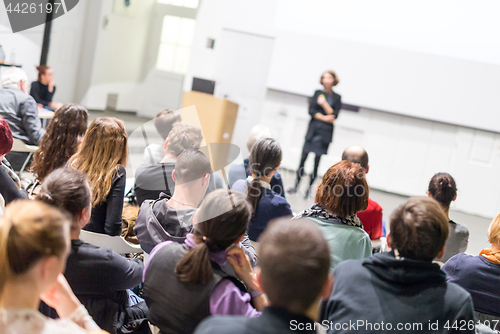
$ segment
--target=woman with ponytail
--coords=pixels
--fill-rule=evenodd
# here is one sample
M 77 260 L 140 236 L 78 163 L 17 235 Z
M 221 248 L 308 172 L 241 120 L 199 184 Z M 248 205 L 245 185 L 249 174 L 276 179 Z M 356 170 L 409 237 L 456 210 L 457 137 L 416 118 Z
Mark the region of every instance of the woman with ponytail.
M 164 333 L 191 333 L 202 320 L 210 315 L 243 315 L 251 317 L 260 315 L 260 311 L 267 306 L 267 302 L 260 289 L 247 256 L 243 250 L 237 246 L 244 236 L 251 216 L 251 208 L 243 193 L 220 189 L 208 194 L 193 218 L 194 228 L 192 234 L 188 234 L 184 244 L 167 241 L 156 246 L 151 253 L 145 267 L 144 282 L 144 297 L 149 309 L 149 320 Z M 233 267 L 233 273 L 223 270 L 227 261 Z
M 77 333 L 86 333 L 100 330 L 71 290 L 62 273 L 64 269 L 69 250 L 69 239 L 70 225 L 68 217 L 58 210 L 40 202 L 24 200 L 17 200 L 7 206 L 4 215 L 0 220 L 0 332 L 5 333 L 37 333 L 42 334 Z M 50 306 L 56 309 L 61 319 L 55 320 L 47 318 L 37 311 L 40 299 Z
M 248 234 L 251 241 L 256 242 L 270 220 L 285 216 L 291 216 L 292 212 L 289 204 L 286 199 L 279 195 L 271 188 L 270 183 L 273 176 L 277 171 L 282 159 L 282 151 L 280 145 L 276 140 L 269 138 L 258 140 L 252 147 L 249 157 L 249 177 L 245 180 L 237 180 L 231 189 L 248 194 L 247 197 L 252 209 L 252 217 L 249 224 Z
M 446 173 L 437 173 L 432 178 L 429 184 L 427 195 L 439 202 L 449 222 L 449 234 L 445 246 L 445 253 L 441 259 L 435 259 L 444 263 L 456 254 L 465 252 L 467 248 L 469 235 L 469 230 L 465 225 L 456 223 L 450 219 L 449 214 L 450 206 L 451 202 L 456 200 L 457 196 L 457 190 L 455 181 L 452 176 Z

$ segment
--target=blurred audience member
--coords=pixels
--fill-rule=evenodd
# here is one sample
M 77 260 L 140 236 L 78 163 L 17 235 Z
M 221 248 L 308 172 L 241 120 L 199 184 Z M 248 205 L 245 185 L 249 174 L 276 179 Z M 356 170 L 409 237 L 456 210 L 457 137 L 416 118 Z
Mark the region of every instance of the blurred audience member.
M 41 108 L 45 108 L 51 110 L 56 110 L 62 107 L 62 103 L 58 102 L 53 102 L 52 100 L 56 90 L 54 79 L 53 71 L 49 66 L 41 65 L 37 66 L 38 74 L 38 80 L 31 83 L 30 95 L 34 98 L 37 104 Z
M 340 263 L 334 270 L 334 286 L 332 294 L 324 309 L 323 318 L 331 323 L 340 324 L 354 322 L 356 326 L 329 327 L 329 333 L 389 333 L 393 331 L 448 333 L 474 333 L 474 320 L 472 298 L 467 292 L 456 284 L 446 282 L 446 275 L 432 259 L 443 255 L 445 243 L 448 235 L 448 222 L 440 206 L 435 200 L 424 197 L 414 197 L 398 207 L 391 216 L 390 225 L 390 241 L 393 251 L 389 253 L 378 253 L 366 260 L 351 260 Z
M 250 176 L 249 171 L 249 158 L 244 158 L 243 164 L 239 164 L 231 166 L 229 170 L 228 175 L 229 187 L 232 188 L 235 182 L 242 179 L 245 180 Z M 255 125 L 250 131 L 246 145 L 249 152 L 250 152 L 254 144 L 261 139 L 271 138 L 271 132 L 269 128 L 261 125 Z M 277 170 L 272 177 L 270 183 L 271 189 L 279 195 L 285 198 L 285 193 L 281 176 Z
M 127 161 L 127 143 L 128 139 L 123 122 L 113 117 L 100 117 L 91 123 L 76 154 L 72 156 L 69 162 L 69 167 L 84 172 L 91 182 L 92 198 L 92 214 L 89 223 L 83 228 L 89 231 L 106 234 L 113 236 L 120 235 L 122 231 L 122 215 L 126 174 L 125 168 Z
M 268 298 L 270 305 L 265 308 L 261 316 L 256 318 L 242 317 L 210 317 L 201 323 L 195 332 L 197 334 L 267 333 L 319 333 L 319 328 L 320 309 L 322 300 L 328 298 L 332 289 L 332 279 L 329 275 L 330 260 L 328 245 L 321 232 L 315 224 L 304 219 L 291 221 L 287 219 L 279 219 L 268 227 L 259 240 L 261 245 L 259 250 L 260 256 L 259 265 L 261 269 L 257 274 L 257 281 Z
M 342 261 L 350 259 L 361 259 L 370 257 L 372 250 L 370 238 L 363 229 L 363 225 L 355 213 L 365 210 L 368 204 L 369 190 L 365 177 L 365 173 L 361 165 L 344 160 L 329 168 L 323 177 L 316 194 L 316 203 L 309 209 L 304 210 L 294 218 L 306 217 L 313 220 L 321 229 L 330 247 L 331 257 L 331 271 Z
M 471 294 L 474 306 L 476 319 L 488 324 L 493 328 L 495 323 L 498 324 L 500 320 L 500 293 L 499 289 L 500 267 L 500 214 L 498 214 L 491 223 L 488 230 L 488 239 L 491 247 L 487 249 L 483 249 L 478 256 L 473 256 L 460 253 L 448 260 L 442 268 L 448 278 L 448 282 L 457 283 Z M 499 326 L 496 326 L 497 331 Z
M 15 67 L 11 67 L 2 73 L 2 89 L 0 89 L 0 116 L 6 120 L 10 127 L 14 138 L 18 139 L 27 144 L 34 145 L 38 145 L 46 131 L 41 127 L 41 122 L 38 116 L 38 109 L 35 101 L 31 96 L 27 94 L 27 76 L 25 72 L 19 68 Z M 22 152 L 11 152 L 7 158 L 12 165 L 15 171 L 19 171 L 28 156 L 28 153 Z
M 363 211 L 358 212 L 357 215 L 363 225 L 364 230 L 367 232 L 371 240 L 380 239 L 383 235 L 383 216 L 382 207 L 372 199 L 368 198 L 368 207 Z M 369 160 L 367 152 L 361 146 L 350 146 L 343 151 L 342 160 L 347 160 L 354 163 L 359 163 L 363 168 L 366 175 L 369 171 Z
M 456 200 L 457 196 L 457 190 L 455 181 L 452 176 L 446 173 L 437 173 L 432 178 L 429 184 L 427 195 L 439 202 L 448 220 L 449 226 L 449 232 L 445 247 L 445 252 L 440 261 L 444 263 L 456 254 L 465 252 L 467 248 L 469 236 L 469 230 L 465 225 L 456 223 L 449 218 L 449 211 L 451 202 Z
M 258 140 L 252 147 L 249 157 L 249 175 L 247 179 L 243 180 L 238 180 L 231 189 L 248 194 L 247 198 L 251 205 L 253 214 L 249 224 L 248 233 L 250 240 L 256 242 L 260 235 L 265 229 L 270 220 L 284 216 L 291 216 L 292 212 L 290 206 L 286 200 L 271 189 L 270 182 L 277 169 L 281 163 L 282 157 L 282 151 L 280 145 L 276 140 L 269 138 Z
M 170 241 L 163 242 L 154 248 L 146 264 L 144 280 L 144 297 L 148 305 L 151 323 L 158 327 L 162 333 L 191 333 L 202 320 L 210 315 L 242 315 L 253 317 L 260 315 L 260 311 L 268 304 L 260 289 L 250 263 L 243 249 L 237 246 L 244 236 L 251 216 L 250 204 L 245 199 L 244 194 L 227 190 L 219 189 L 207 195 L 200 208 L 195 214 L 193 234 L 188 235 L 185 244 L 180 244 Z M 226 262 L 233 266 L 236 277 L 224 271 L 221 267 Z

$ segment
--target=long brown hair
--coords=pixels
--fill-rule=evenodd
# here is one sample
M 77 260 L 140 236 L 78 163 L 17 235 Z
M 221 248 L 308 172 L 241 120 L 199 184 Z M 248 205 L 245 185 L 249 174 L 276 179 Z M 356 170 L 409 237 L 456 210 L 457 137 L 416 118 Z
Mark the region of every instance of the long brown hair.
M 213 269 L 209 257 L 209 252 L 218 252 L 223 251 L 233 244 L 246 232 L 251 215 L 251 209 L 243 193 L 223 189 L 219 189 L 212 192 L 207 195 L 197 213 L 197 221 L 194 227 L 193 233 L 197 242 L 197 246 L 189 250 L 180 262 L 176 265 L 176 273 L 180 280 L 186 283 L 193 284 L 206 284 L 213 278 Z
M 23 200 L 18 200 L 7 205 L 4 214 L 0 219 L 0 294 L 3 292 L 6 282 L 14 276 L 20 275 L 25 273 L 38 261 L 46 257 L 53 256 L 60 256 L 69 248 L 69 221 L 68 217 L 55 208 L 53 208 L 48 205 L 37 201 Z
M 76 104 L 65 104 L 55 112 L 53 118 L 48 125 L 47 130 L 40 143 L 39 148 L 34 155 L 31 171 L 39 181 L 43 181 L 47 175 L 57 168 L 62 167 L 77 150 L 80 141 L 83 137 L 87 128 L 88 122 L 88 111 L 83 107 Z
M 113 117 L 102 117 L 94 120 L 90 125 L 86 133 L 83 141 L 77 153 L 70 158 L 70 167 L 81 171 L 85 173 L 91 182 L 92 196 L 92 205 L 94 206 L 99 203 L 104 202 L 110 190 L 114 178 L 117 174 L 119 165 L 126 167 L 128 153 L 127 150 L 127 143 L 128 139 L 123 121 Z
M 279 142 L 271 138 L 266 138 L 258 141 L 252 146 L 249 157 L 249 175 L 255 174 L 256 176 L 250 183 L 248 187 L 248 196 L 247 198 L 251 205 L 254 214 L 255 214 L 262 192 L 259 177 L 266 177 L 274 170 L 278 167 L 282 159 L 282 151 Z

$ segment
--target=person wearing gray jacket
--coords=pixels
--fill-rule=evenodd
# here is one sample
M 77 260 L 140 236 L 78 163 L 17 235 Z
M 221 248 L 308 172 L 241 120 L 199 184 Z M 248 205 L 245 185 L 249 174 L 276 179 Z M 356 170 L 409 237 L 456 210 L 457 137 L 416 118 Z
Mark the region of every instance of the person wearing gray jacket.
M 10 127 L 14 138 L 21 139 L 24 143 L 32 145 L 38 145 L 46 131 L 41 127 L 41 122 L 38 116 L 38 108 L 36 102 L 28 93 L 27 74 L 22 70 L 15 67 L 11 67 L 3 73 L 1 78 L 2 84 L 2 89 L 0 89 L 0 116 L 6 120 Z M 27 156 L 25 153 L 11 152 L 7 158 L 15 170 L 19 170 Z

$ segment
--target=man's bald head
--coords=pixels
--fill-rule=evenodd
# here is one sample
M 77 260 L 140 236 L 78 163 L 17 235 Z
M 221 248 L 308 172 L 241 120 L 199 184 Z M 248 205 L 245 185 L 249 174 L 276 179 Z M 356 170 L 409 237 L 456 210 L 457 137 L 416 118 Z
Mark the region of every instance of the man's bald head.
M 342 160 L 346 160 L 355 163 L 359 163 L 365 170 L 365 172 L 368 172 L 369 161 L 367 152 L 361 147 L 356 145 L 354 145 L 345 149 L 342 155 Z

